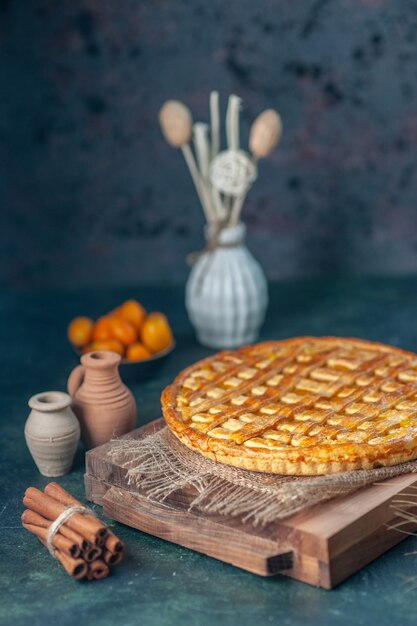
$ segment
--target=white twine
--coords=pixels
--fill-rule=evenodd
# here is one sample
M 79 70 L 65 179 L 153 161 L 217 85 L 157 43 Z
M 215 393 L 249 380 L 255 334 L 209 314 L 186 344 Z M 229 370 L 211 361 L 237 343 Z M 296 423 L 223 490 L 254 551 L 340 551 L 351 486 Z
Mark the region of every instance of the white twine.
M 74 505 L 67 508 L 53 521 L 49 527 L 46 541 L 47 547 L 51 555 L 55 557 L 56 548 L 52 545 L 52 541 L 62 525 L 66 523 L 74 514 L 92 515 L 96 517 L 96 513 L 87 507 Z

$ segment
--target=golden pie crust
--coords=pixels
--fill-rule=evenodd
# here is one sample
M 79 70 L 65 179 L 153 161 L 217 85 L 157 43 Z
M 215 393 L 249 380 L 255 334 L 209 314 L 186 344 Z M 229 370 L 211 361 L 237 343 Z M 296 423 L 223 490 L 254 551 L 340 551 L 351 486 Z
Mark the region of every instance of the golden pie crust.
M 322 338 L 305 337 L 263 343 L 231 351 L 220 352 L 183 370 L 162 394 L 162 411 L 168 426 L 180 441 L 193 450 L 219 462 L 254 471 L 292 475 L 315 475 L 392 465 L 417 458 L 417 355 L 378 343 L 355 339 L 327 337 Z

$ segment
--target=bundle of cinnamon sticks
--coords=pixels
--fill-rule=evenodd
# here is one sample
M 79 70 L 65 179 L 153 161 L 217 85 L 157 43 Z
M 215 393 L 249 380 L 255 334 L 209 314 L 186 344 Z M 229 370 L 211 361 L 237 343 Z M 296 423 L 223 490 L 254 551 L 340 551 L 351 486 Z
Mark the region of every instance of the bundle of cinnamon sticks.
M 68 574 L 78 580 L 85 578 L 89 580 L 105 578 L 109 573 L 109 567 L 120 563 L 124 555 L 124 545 L 107 527 L 78 501 L 55 482 L 51 482 L 45 487 L 43 492 L 33 487 L 29 487 L 26 491 L 22 503 L 27 507 L 21 516 L 23 527 L 36 536 L 42 544 L 49 548 Z M 51 527 L 60 516 L 61 521 L 65 518 L 64 523 L 58 525 L 58 529 Z M 80 512 L 74 512 L 73 506 L 84 510 Z

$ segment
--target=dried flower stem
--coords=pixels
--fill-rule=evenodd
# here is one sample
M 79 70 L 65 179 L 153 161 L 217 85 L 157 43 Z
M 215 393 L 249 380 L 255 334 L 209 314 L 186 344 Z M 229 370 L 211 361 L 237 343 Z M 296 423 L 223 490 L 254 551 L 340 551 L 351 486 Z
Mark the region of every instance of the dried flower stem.
M 233 94 L 229 96 L 228 107 L 226 117 L 226 133 L 228 145 L 228 149 L 238 151 L 239 149 L 239 112 L 241 103 L 241 99 L 237 96 Z
M 194 123 L 193 132 L 194 143 L 198 166 L 200 171 L 200 179 L 207 202 L 210 206 L 210 212 L 213 216 L 213 221 L 218 221 L 222 219 L 223 207 L 222 207 L 220 197 L 212 193 L 213 189 L 209 179 L 210 151 L 208 136 L 208 125 L 203 123 Z
M 233 204 L 231 211 L 230 218 L 229 222 L 230 226 L 234 226 L 238 223 L 244 202 L 246 198 L 249 189 L 247 188 L 244 192 L 235 198 Z M 252 156 L 251 160 L 256 167 L 258 159 Z
M 211 159 L 212 161 L 219 152 L 220 142 L 220 133 L 219 110 L 219 95 L 217 91 L 212 91 L 210 94 L 210 110 L 211 132 Z
M 191 175 L 198 195 L 203 208 L 206 219 L 209 224 L 215 222 L 215 217 L 212 213 L 212 211 L 204 190 L 198 169 L 196 164 L 189 143 L 181 147 L 182 151 Z
M 219 95 L 217 91 L 212 91 L 210 94 L 210 115 L 211 137 L 210 161 L 212 161 L 218 154 L 220 146 L 220 127 L 219 104 Z M 217 218 L 220 222 L 224 222 L 227 217 L 222 200 L 220 192 L 210 183 L 209 184 L 213 206 L 215 210 Z
M 208 125 L 204 123 L 198 122 L 193 125 L 193 136 L 196 155 L 201 177 L 206 184 L 208 180 L 210 157 L 208 138 Z

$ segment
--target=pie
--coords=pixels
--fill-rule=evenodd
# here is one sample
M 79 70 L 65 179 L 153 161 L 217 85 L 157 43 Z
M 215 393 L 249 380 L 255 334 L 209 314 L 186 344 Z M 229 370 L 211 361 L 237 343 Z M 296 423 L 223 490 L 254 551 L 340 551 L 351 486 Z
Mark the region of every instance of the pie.
M 183 370 L 162 394 L 163 415 L 172 433 L 189 448 L 213 460 L 252 471 L 297 475 L 313 475 L 393 465 L 417 458 L 417 355 L 378 343 L 355 339 L 303 337 L 281 341 L 273 341 L 215 354 Z

